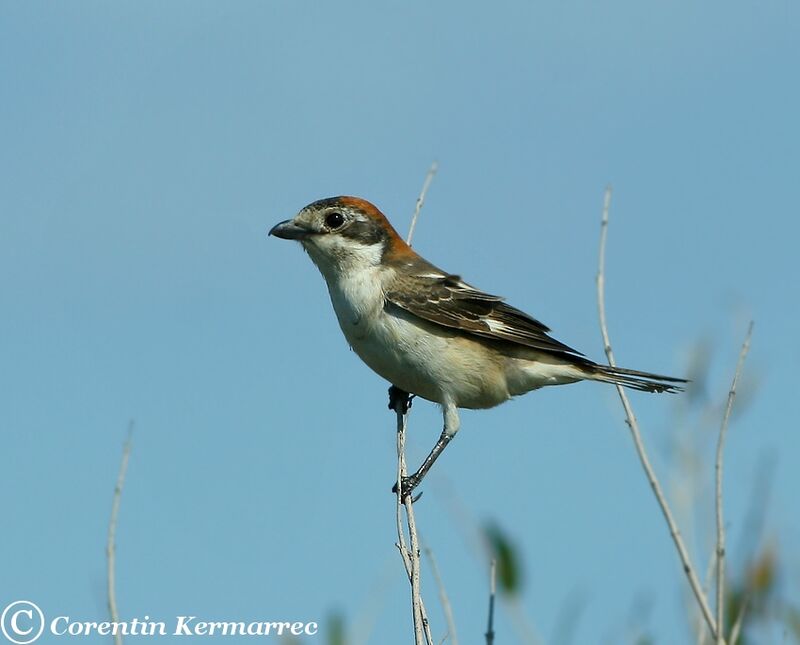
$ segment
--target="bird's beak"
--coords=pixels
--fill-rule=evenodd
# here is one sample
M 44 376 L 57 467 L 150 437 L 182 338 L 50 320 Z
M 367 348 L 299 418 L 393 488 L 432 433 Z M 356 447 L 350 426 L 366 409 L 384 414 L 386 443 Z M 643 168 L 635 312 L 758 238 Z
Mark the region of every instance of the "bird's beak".
M 268 235 L 277 237 L 282 239 L 301 240 L 308 236 L 310 232 L 309 230 L 298 225 L 292 220 L 286 220 L 277 224 L 269 231 Z

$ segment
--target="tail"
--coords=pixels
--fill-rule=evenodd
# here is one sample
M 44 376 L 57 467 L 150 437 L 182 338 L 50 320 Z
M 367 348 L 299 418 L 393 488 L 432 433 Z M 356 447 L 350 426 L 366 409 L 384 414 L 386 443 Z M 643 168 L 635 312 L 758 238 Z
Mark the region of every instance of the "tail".
M 642 391 L 658 393 L 676 393 L 685 390 L 680 384 L 688 383 L 686 379 L 671 377 L 634 370 L 598 364 L 593 364 L 585 367 L 588 379 L 622 386 Z

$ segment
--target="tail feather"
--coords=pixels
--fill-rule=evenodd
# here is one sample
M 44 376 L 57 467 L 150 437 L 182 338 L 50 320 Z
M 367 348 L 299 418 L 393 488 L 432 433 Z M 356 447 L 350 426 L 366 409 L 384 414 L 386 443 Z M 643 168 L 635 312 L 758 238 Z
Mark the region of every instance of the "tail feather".
M 598 364 L 594 364 L 587 368 L 588 378 L 597 381 L 614 384 L 642 391 L 659 393 L 663 392 L 670 393 L 676 393 L 684 390 L 681 384 L 688 383 L 686 379 L 672 377 L 634 370 Z

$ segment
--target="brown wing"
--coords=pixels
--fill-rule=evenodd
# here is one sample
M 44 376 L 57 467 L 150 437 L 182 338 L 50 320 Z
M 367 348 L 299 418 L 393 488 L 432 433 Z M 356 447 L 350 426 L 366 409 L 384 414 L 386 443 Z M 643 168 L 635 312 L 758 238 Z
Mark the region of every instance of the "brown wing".
M 546 352 L 567 356 L 574 359 L 584 355 L 547 335 L 550 328 L 525 313 L 503 302 L 503 298 L 482 292 L 463 282 L 459 276 L 445 274 L 431 265 L 411 277 L 398 278 L 393 288 L 385 294 L 387 301 L 425 320 L 481 337 L 514 343 Z

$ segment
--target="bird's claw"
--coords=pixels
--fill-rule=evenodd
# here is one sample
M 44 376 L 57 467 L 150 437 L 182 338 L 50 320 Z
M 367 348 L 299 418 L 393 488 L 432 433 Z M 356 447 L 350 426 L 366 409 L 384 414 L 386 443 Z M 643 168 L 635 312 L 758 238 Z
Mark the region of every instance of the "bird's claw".
M 403 502 L 410 496 L 412 496 L 414 490 L 420 482 L 420 479 L 412 475 L 401 478 L 401 493 L 400 498 Z M 422 493 L 420 493 L 410 499 L 412 503 L 416 502 L 422 495 Z M 392 492 L 396 495 L 398 491 L 396 481 L 392 488 Z

